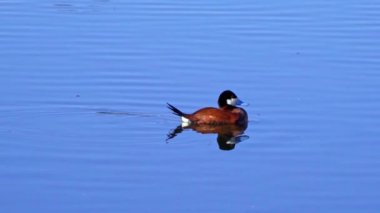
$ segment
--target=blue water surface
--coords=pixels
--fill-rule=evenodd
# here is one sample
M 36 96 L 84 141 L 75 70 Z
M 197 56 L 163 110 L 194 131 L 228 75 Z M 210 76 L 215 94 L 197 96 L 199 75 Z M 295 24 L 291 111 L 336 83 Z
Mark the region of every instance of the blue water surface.
M 377 213 L 380 209 L 380 110 L 380 2 L 374 0 L 354 1 L 230 1 L 181 1 L 62 0 L 10 1 L 0 1 L 0 184 L 0 212 L 7 212 L 292 212 Z M 244 107 L 249 115 L 249 124 L 244 134 L 249 137 L 229 150 L 220 150 L 216 134 L 201 134 L 188 129 L 167 141 L 167 134 L 179 124 L 179 120 L 165 106 L 169 102 L 185 112 L 192 112 L 204 106 L 216 106 L 220 91 L 230 89 L 251 105 Z

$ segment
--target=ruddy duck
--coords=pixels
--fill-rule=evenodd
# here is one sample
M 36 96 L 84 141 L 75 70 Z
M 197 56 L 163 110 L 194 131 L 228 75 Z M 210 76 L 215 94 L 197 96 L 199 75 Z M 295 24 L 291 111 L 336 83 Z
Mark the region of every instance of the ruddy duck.
M 232 91 L 226 90 L 220 94 L 218 101 L 219 108 L 209 107 L 203 108 L 191 114 L 184 113 L 175 107 L 168 103 L 167 102 L 168 107 L 175 115 L 180 116 L 182 121 L 183 125 L 197 124 L 211 124 L 216 125 L 227 124 L 242 125 L 246 125 L 248 121 L 248 116 L 246 111 L 242 108 L 235 106 L 244 104 Z

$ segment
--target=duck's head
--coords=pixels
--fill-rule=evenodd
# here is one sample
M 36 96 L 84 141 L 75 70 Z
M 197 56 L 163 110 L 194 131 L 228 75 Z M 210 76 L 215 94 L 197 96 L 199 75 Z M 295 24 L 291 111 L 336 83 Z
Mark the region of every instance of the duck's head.
M 219 107 L 221 108 L 229 105 L 230 106 L 247 105 L 237 97 L 235 93 L 234 93 L 230 90 L 226 90 L 222 92 L 219 97 L 218 102 Z

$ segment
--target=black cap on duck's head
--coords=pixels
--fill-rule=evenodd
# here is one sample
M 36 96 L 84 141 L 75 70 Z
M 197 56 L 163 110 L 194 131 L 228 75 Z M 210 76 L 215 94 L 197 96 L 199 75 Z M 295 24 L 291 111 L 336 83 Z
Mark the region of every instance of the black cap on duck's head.
M 244 103 L 237 97 L 235 93 L 234 93 L 230 90 L 224 90 L 220 95 L 218 100 L 218 104 L 220 108 L 224 107 L 228 105 L 232 106 L 241 105 Z

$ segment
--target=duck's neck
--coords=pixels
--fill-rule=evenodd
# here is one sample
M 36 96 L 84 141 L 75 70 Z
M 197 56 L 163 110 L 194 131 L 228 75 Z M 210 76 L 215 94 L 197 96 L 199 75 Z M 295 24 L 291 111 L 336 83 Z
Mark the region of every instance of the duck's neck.
M 237 108 L 235 106 L 227 105 L 220 107 L 220 109 L 227 110 L 231 110 Z

